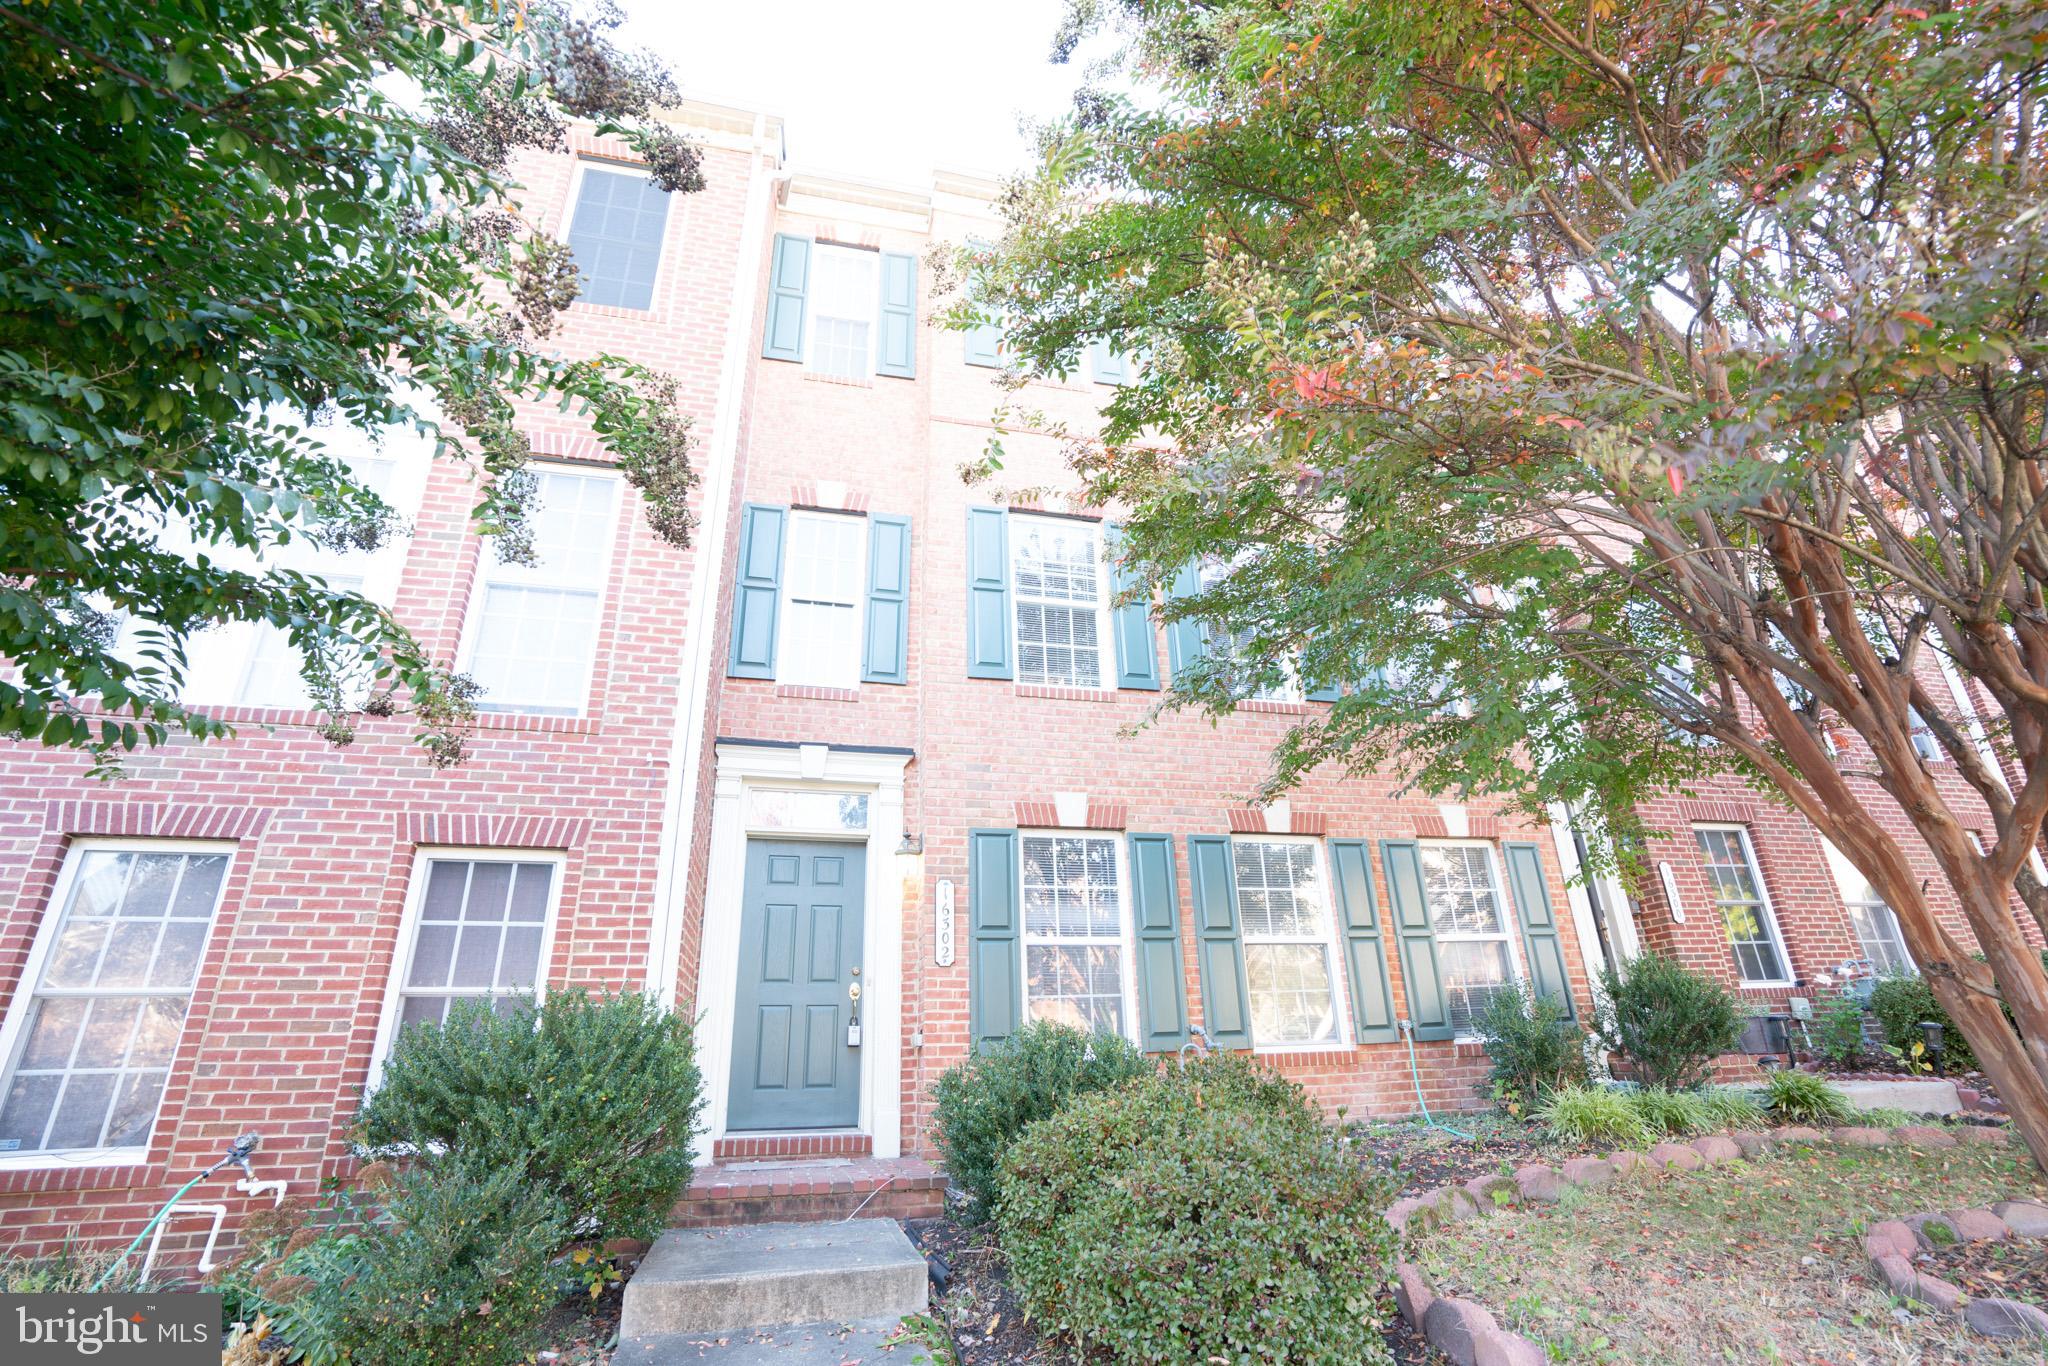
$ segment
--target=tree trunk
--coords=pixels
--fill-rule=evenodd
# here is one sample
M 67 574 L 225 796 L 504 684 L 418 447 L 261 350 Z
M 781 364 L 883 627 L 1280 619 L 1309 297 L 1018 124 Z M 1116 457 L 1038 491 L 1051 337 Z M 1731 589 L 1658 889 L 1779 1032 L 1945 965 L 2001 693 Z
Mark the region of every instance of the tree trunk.
M 2039 1167 L 2048 1170 L 2048 1088 L 2023 1043 L 2006 1020 L 1997 1001 L 1967 987 L 1949 973 L 1929 977 L 1929 983 L 1941 1005 L 1969 1041 L 1982 1068 L 2012 1117 L 2013 1124 Z

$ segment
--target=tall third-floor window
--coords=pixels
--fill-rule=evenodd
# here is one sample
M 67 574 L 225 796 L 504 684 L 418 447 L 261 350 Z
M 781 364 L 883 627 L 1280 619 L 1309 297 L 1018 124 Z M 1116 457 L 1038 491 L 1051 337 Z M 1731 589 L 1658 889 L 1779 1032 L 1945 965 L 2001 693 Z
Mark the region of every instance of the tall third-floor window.
M 578 272 L 581 302 L 640 310 L 650 308 L 668 215 L 669 193 L 654 184 L 645 171 L 624 165 L 603 167 L 585 161 L 581 166 L 567 238 Z

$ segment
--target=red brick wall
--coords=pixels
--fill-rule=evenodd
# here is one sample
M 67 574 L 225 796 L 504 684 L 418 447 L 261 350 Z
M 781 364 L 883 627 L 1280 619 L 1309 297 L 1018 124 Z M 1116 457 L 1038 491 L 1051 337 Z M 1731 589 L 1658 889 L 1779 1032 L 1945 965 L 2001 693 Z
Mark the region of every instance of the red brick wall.
M 67 845 L 80 834 L 178 831 L 206 818 L 230 822 L 233 866 L 146 1162 L 136 1167 L 0 1172 L 0 1251 L 43 1251 L 69 1240 L 126 1242 L 160 1201 L 246 1129 L 262 1132 L 257 1175 L 288 1180 L 302 1197 L 346 1163 L 345 1129 L 368 1069 L 408 881 L 420 843 L 541 844 L 567 853 L 549 981 L 641 987 L 646 980 L 664 791 L 683 688 L 681 630 L 694 559 L 648 531 L 638 497 L 623 483 L 587 715 L 576 719 L 484 715 L 463 767 L 435 772 L 412 746 L 405 721 L 365 719 L 354 745 L 336 750 L 314 733 L 307 713 L 241 710 L 236 739 L 215 745 L 174 744 L 132 762 L 128 779 L 110 786 L 90 779 L 78 758 L 19 745 L 0 748 L 0 1000 L 11 1000 Z M 676 201 L 653 308 L 646 314 L 576 306 L 548 345 L 573 354 L 619 352 L 675 374 L 706 451 L 750 167 L 748 153 L 715 147 L 706 151 L 706 190 Z M 431 471 L 394 609 L 437 655 L 454 658 L 481 548 L 467 521 L 475 490 L 468 468 L 443 462 Z M 523 158 L 528 208 L 550 229 L 566 214 L 571 156 Z M 575 418 L 545 407 L 525 413 L 537 453 L 601 459 Z M 248 1203 L 222 1177 L 190 1198 L 229 1203 L 231 1229 Z M 165 1243 L 188 1266 L 201 1222 L 180 1222 Z

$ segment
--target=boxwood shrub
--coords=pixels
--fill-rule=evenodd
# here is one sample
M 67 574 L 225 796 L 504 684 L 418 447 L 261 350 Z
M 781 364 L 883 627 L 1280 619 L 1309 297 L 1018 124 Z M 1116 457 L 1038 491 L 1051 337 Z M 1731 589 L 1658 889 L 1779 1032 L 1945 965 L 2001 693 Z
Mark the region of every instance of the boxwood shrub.
M 1071 1097 L 1117 1086 L 1155 1070 L 1151 1061 L 1126 1039 L 1050 1022 L 1032 1022 L 1007 1039 L 983 1048 L 942 1075 L 934 1087 L 934 1139 L 943 1156 L 949 1181 L 967 1194 L 967 1218 L 984 1219 L 996 1196 L 998 1165 L 1009 1146 L 1027 1125 L 1050 1116 Z
M 652 1240 L 693 1175 L 691 1141 L 701 1098 L 690 1020 L 642 995 L 552 991 L 540 1005 L 523 1001 L 499 1013 L 483 1005 L 459 1003 L 441 1027 L 416 1024 L 403 1030 L 360 1117 L 361 1142 L 373 1152 L 449 1152 L 474 1157 L 484 1166 L 514 1170 L 567 1211 L 576 1238 Z
M 1234 1056 L 1221 1054 L 1181 1064 L 1114 1090 L 1081 1096 L 1019 1136 L 1002 1162 L 997 1217 L 1001 1243 L 1030 1313 L 1049 1330 L 1064 1333 L 1087 1359 L 1131 1363 L 1272 1360 L 1353 1365 L 1388 1362 L 1378 1299 L 1392 1272 L 1396 1241 L 1382 1214 L 1392 1192 L 1388 1182 L 1366 1172 L 1301 1089 Z

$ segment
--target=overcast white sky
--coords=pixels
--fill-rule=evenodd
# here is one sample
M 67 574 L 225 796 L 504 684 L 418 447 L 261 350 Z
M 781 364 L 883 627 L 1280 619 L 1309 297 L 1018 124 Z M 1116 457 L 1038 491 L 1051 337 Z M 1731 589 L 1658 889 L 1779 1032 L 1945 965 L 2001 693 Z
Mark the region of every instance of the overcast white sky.
M 1019 113 L 1043 118 L 1065 111 L 1080 77 L 1080 63 L 1054 67 L 1046 58 L 1063 6 L 1060 0 L 742 0 L 723 4 L 679 3 L 675 0 L 622 0 L 630 20 L 623 36 L 653 49 L 670 62 L 687 96 L 755 108 L 784 116 L 788 156 L 794 166 L 920 186 L 937 167 L 1003 174 L 1021 169 L 1028 147 L 1016 130 Z

